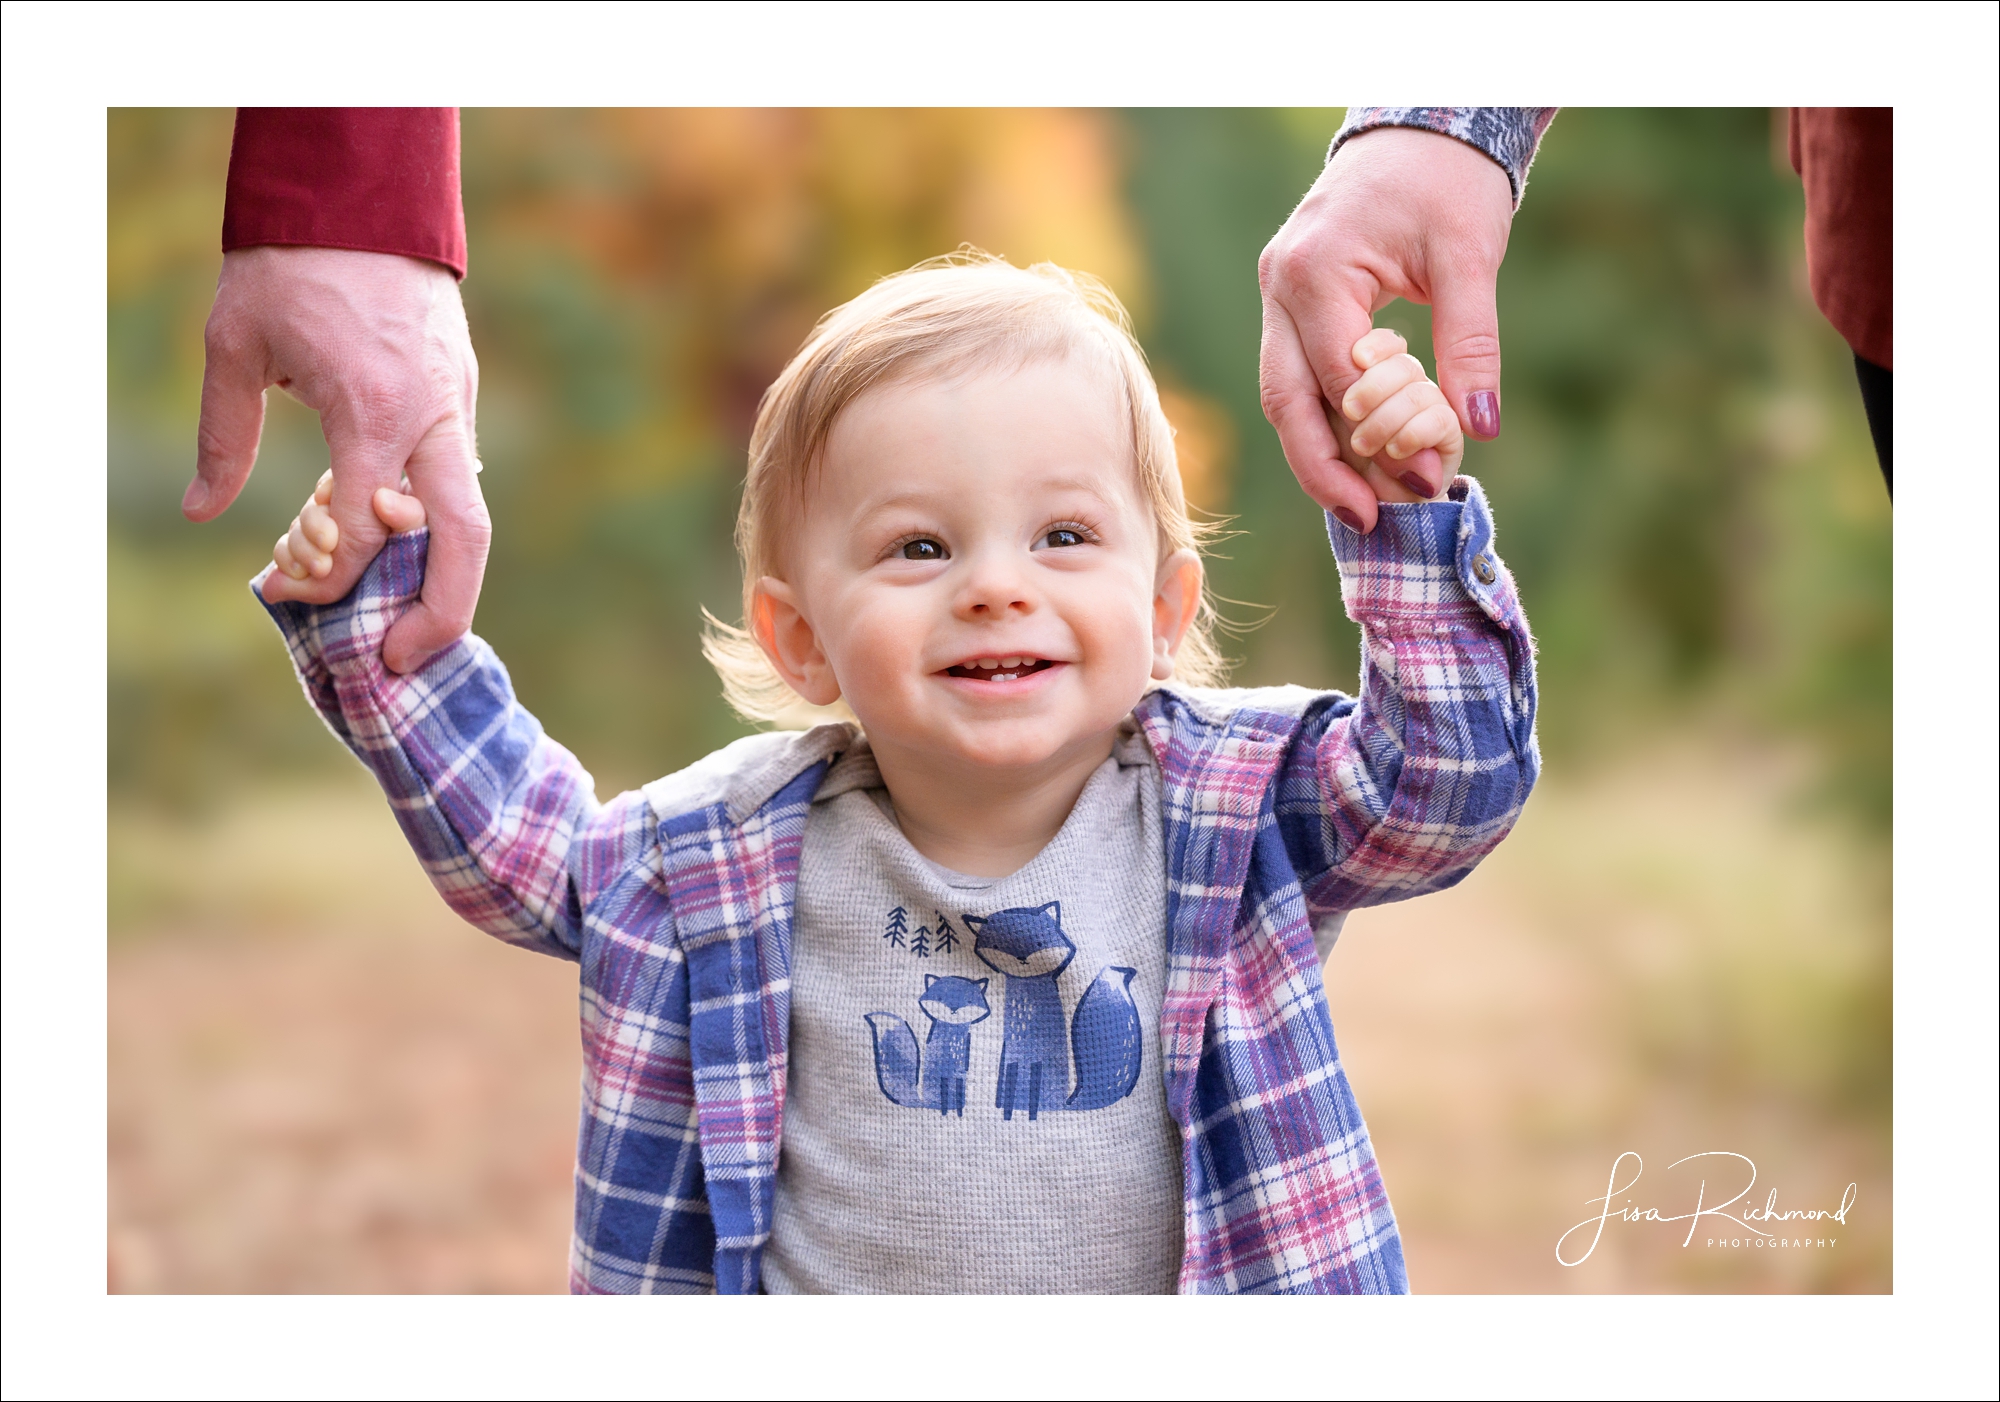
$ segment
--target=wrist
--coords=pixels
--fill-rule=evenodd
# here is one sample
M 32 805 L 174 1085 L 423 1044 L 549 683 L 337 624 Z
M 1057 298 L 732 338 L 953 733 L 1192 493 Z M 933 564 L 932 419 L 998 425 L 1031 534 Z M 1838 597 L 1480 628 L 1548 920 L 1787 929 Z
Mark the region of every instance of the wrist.
M 1406 140 L 1420 133 L 1444 138 L 1465 149 L 1479 153 L 1500 170 L 1508 182 L 1510 207 L 1518 207 L 1542 135 L 1557 110 L 1553 107 L 1356 107 L 1348 109 L 1346 118 L 1329 146 L 1329 163 L 1349 144 L 1363 137 L 1388 132 L 1403 134 Z

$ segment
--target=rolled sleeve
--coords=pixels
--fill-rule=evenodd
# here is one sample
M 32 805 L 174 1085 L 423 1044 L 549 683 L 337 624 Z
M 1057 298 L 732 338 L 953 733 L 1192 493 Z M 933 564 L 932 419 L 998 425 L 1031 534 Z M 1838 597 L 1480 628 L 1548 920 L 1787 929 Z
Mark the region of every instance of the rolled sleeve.
M 458 110 L 454 108 L 243 108 L 238 111 L 230 160 L 222 230 L 223 251 L 259 245 L 315 246 L 402 255 L 439 263 L 463 279 L 467 269 L 467 245 L 461 196 Z

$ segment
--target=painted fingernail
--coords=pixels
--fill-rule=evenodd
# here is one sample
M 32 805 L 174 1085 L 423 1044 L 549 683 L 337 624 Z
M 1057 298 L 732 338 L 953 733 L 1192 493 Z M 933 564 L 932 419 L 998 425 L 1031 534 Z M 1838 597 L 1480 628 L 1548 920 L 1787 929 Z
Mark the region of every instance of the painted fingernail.
M 1467 406 L 1472 432 L 1475 436 L 1486 438 L 1497 437 L 1500 431 L 1500 411 L 1497 393 L 1490 391 L 1480 391 L 1468 396 Z
M 1414 472 L 1409 472 L 1401 475 L 1399 480 L 1406 489 L 1419 496 L 1427 498 L 1432 495 L 1430 485 L 1419 475 Z
M 1341 523 L 1357 533 L 1362 533 L 1363 525 L 1357 514 L 1345 507 L 1338 507 L 1332 512 Z

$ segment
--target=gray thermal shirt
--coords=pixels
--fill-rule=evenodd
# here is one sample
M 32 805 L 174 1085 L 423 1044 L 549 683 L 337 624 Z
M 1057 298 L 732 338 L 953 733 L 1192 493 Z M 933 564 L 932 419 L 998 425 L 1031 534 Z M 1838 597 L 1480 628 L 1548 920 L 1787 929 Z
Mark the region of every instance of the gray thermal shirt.
M 931 864 L 903 836 L 865 740 L 842 756 L 822 784 L 806 824 L 794 925 L 789 1069 L 772 1233 L 762 1274 L 770 1293 L 1157 1293 L 1175 1290 L 1182 1248 L 1181 1139 L 1166 1107 L 1157 1028 L 1166 978 L 1165 869 L 1158 770 L 1144 741 L 1129 726 L 1049 846 L 1012 876 L 969 877 Z

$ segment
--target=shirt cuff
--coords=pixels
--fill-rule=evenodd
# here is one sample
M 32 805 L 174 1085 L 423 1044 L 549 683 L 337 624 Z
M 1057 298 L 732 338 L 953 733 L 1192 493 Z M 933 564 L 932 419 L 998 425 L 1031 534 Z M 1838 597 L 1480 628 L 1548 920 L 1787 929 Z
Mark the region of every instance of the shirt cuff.
M 420 598 L 429 543 L 427 527 L 391 537 L 349 594 L 333 604 L 317 605 L 294 601 L 270 603 L 263 599 L 262 584 L 276 569 L 269 565 L 251 581 L 251 590 L 277 626 L 309 691 L 319 677 L 347 675 L 369 667 L 379 668 L 383 643 L 390 628 Z
M 408 256 L 441 264 L 463 279 L 468 265 L 460 183 L 459 119 L 456 108 L 243 108 L 238 110 L 225 193 L 221 246 L 225 252 L 258 245 L 315 246 Z
M 1362 536 L 1326 513 L 1327 531 L 1339 567 L 1348 617 L 1366 627 L 1387 633 L 1434 631 L 1453 627 L 1494 625 L 1527 637 L 1514 582 L 1495 550 L 1493 520 L 1482 488 L 1474 477 L 1459 475 L 1441 500 L 1408 504 L 1381 503 L 1375 530 Z
M 1328 149 L 1329 160 L 1350 137 L 1384 126 L 1413 127 L 1453 137 L 1483 152 L 1501 166 L 1509 179 L 1514 205 L 1518 208 L 1523 195 L 1527 176 L 1542 136 L 1558 109 L 1554 107 L 1351 107 Z

